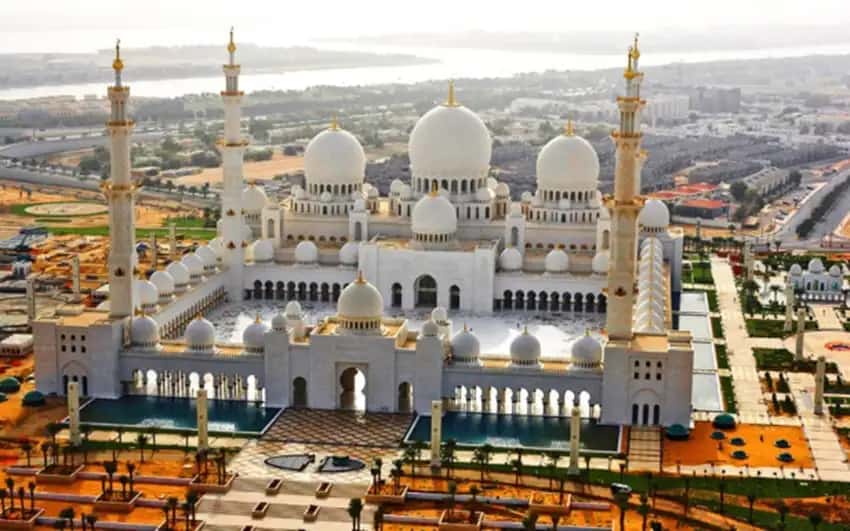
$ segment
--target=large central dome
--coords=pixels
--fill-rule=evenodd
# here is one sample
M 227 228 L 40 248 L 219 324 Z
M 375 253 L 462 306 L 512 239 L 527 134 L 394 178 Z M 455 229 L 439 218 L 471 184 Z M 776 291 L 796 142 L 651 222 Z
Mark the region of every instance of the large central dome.
M 548 142 L 541 150 L 537 159 L 536 171 L 538 189 L 558 191 L 585 191 L 597 189 L 600 166 L 598 156 L 592 145 L 585 139 L 574 134 L 572 127 L 568 125 L 564 133 Z
M 342 129 L 334 122 L 331 127 L 321 132 L 310 141 L 306 148 L 304 158 L 305 177 L 308 187 L 315 184 L 336 185 L 361 184 L 364 180 L 366 160 L 365 154 L 361 145 L 354 135 Z
M 489 171 L 492 143 L 490 135 L 483 121 L 473 112 L 455 101 L 452 86 L 447 102 L 432 109 L 420 118 L 411 133 L 409 141 L 409 152 L 412 177 L 463 177 L 470 178 L 485 177 Z

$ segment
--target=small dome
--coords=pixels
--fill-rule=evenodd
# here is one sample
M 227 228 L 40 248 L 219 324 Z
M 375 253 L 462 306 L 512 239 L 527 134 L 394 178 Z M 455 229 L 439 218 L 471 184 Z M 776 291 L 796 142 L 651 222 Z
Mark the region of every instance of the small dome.
M 502 270 L 507 271 L 517 271 L 522 269 L 523 263 L 523 259 L 519 250 L 514 247 L 506 247 L 501 253 L 499 257 L 499 265 Z
M 510 197 L 510 189 L 509 185 L 503 182 L 499 182 L 495 188 L 495 192 L 497 197 L 502 198 L 506 198 Z
M 302 309 L 300 303 L 296 301 L 291 301 L 286 304 L 285 310 L 285 315 L 286 319 L 291 320 L 297 320 L 301 319 L 302 315 Z
M 473 363 L 478 361 L 480 353 L 480 343 L 477 337 L 465 326 L 463 330 L 457 333 L 451 340 L 452 360 L 461 363 Z
M 567 253 L 561 249 L 553 249 L 545 256 L 545 271 L 548 273 L 563 273 L 567 272 L 569 265 L 569 259 Z
M 401 190 L 404 185 L 404 182 L 399 179 L 396 178 L 391 182 L 390 187 L 390 193 L 393 194 L 399 194 Z
M 213 324 L 208 320 L 199 315 L 196 319 L 192 320 L 186 327 L 184 335 L 185 341 L 189 349 L 195 351 L 204 351 L 208 352 L 213 350 L 215 341 L 215 329 Z
M 241 236 L 242 240 L 247 242 L 253 240 L 253 231 L 249 225 L 243 223 L 241 226 Z
M 486 180 L 486 185 L 488 189 L 496 191 L 495 190 L 495 189 L 499 183 L 496 179 L 492 177 L 488 177 Z
M 379 291 L 370 283 L 365 280 L 361 273 L 356 280 L 348 285 L 341 293 L 338 302 L 337 313 L 340 318 L 348 320 L 371 320 L 378 319 L 382 316 L 384 303 L 383 298 Z
M 603 350 L 601 344 L 587 332 L 583 337 L 573 343 L 571 351 L 571 361 L 573 366 L 577 368 L 593 368 L 598 367 L 601 363 Z
M 592 145 L 582 137 L 570 134 L 563 134 L 549 141 L 539 152 L 536 165 L 537 188 L 544 190 L 579 190 L 584 191 L 597 188 L 600 168 L 598 156 Z
M 379 197 L 379 192 L 377 188 L 367 183 L 365 184 L 364 185 L 364 189 L 366 193 L 368 198 L 373 199 Z
M 135 280 L 134 283 L 135 292 L 138 299 L 138 304 L 141 306 L 148 306 L 157 304 L 159 297 L 159 292 L 155 284 L 149 280 L 140 278 Z
M 670 220 L 670 216 L 668 208 L 661 200 L 655 199 L 649 199 L 644 205 L 639 215 L 638 220 L 639 224 L 648 229 L 665 229 L 669 226 Z
M 424 337 L 436 337 L 439 333 L 439 328 L 437 324 L 433 320 L 429 319 L 423 324 L 420 331 L 420 335 Z
M 447 312 L 445 308 L 441 306 L 437 306 L 432 310 L 431 315 L 431 320 L 439 324 L 442 324 L 448 322 L 448 317 Z
M 492 147 L 492 139 L 483 121 L 473 112 L 465 107 L 451 101 L 432 109 L 420 118 L 411 132 L 409 140 L 409 153 L 411 172 L 414 177 L 483 177 L 489 171 Z
M 522 207 L 520 203 L 511 203 L 509 210 L 509 213 L 511 217 L 521 217 L 523 216 Z
M 223 241 L 220 237 L 216 237 L 209 241 L 208 245 L 210 249 L 214 252 L 217 258 L 223 257 L 224 253 L 224 246 Z
M 400 188 L 399 195 L 400 195 L 400 199 L 404 200 L 408 200 L 412 199 L 413 195 L 412 189 L 409 184 L 404 184 L 402 188 Z
M 273 261 L 274 255 L 274 250 L 272 241 L 268 239 L 257 240 L 253 245 L 253 258 L 255 263 L 268 263 Z
M 362 212 L 366 210 L 366 207 L 365 200 L 361 198 L 359 198 L 354 201 L 353 211 L 358 212 Z
M 158 325 L 154 319 L 147 315 L 140 315 L 132 318 L 130 329 L 131 342 L 133 346 L 140 347 L 155 347 L 159 341 L 159 334 Z
M 168 296 L 173 295 L 175 283 L 174 279 L 167 271 L 158 270 L 151 275 L 150 280 L 156 287 L 160 296 Z
M 524 191 L 521 195 L 521 201 L 524 203 L 528 203 L 532 201 L 533 197 L 534 197 L 532 193 L 528 191 Z
M 482 187 L 477 189 L 476 194 L 476 200 L 480 202 L 491 202 L 495 197 L 495 193 L 491 188 L 487 187 Z
M 174 261 L 169 264 L 166 268 L 166 271 L 173 279 L 175 286 L 184 286 L 189 283 L 190 276 L 189 269 L 182 262 Z
M 817 258 L 812 258 L 808 263 L 807 269 L 809 273 L 818 274 L 823 273 L 825 268 L 821 259 Z
M 263 322 L 258 314 L 255 321 L 247 327 L 245 329 L 242 336 L 242 341 L 246 351 L 251 352 L 261 352 L 264 348 L 264 336 L 270 329 L 269 325 Z
M 201 259 L 205 269 L 210 269 L 214 268 L 217 264 L 218 260 L 218 255 L 212 248 L 209 244 L 201 246 L 197 249 L 196 253 Z
M 594 257 L 592 263 L 592 269 L 593 273 L 600 274 L 605 274 L 608 272 L 610 253 L 609 251 L 598 251 Z
M 241 207 L 245 213 L 257 213 L 267 206 L 269 202 L 268 198 L 263 188 L 252 183 L 243 189 L 241 196 Z
M 359 184 L 363 182 L 365 173 L 366 159 L 363 148 L 355 136 L 345 130 L 333 126 L 316 135 L 308 144 L 305 150 L 304 159 L 305 178 L 308 186 L 316 184 L 327 184 L 336 185 Z
M 452 235 L 456 233 L 457 227 L 457 220 L 455 208 L 450 201 L 441 195 L 426 194 L 416 203 L 412 212 L 411 221 L 412 233 L 419 235 Z
M 287 327 L 287 321 L 286 316 L 282 313 L 277 313 L 273 318 L 271 322 L 271 326 L 274 331 L 279 332 L 285 332 Z
M 541 352 L 541 346 L 539 340 L 534 336 L 528 333 L 527 328 L 511 342 L 510 351 L 511 363 L 516 366 L 523 366 L 525 367 L 538 366 Z
M 570 200 L 565 197 L 562 197 L 558 202 L 558 208 L 564 210 L 569 209 L 571 205 L 571 204 Z
M 302 200 L 306 199 L 308 194 L 307 193 L 303 188 L 299 187 L 293 187 L 293 191 L 292 193 L 294 196 L 296 200 Z
M 182 257 L 181 261 L 188 270 L 190 275 L 190 278 L 200 276 L 203 274 L 203 263 L 201 259 L 197 254 L 193 253 L 188 253 Z
M 353 266 L 357 264 L 359 259 L 359 244 L 353 241 L 349 241 L 342 246 L 339 252 L 339 260 L 342 265 Z
M 295 261 L 300 264 L 311 264 L 317 262 L 319 253 L 317 247 L 313 241 L 300 241 L 295 249 Z
M 332 200 L 332 196 L 330 192 L 326 191 L 325 191 L 320 194 L 320 201 L 324 203 L 330 203 Z
M 829 268 L 829 275 L 833 277 L 839 277 L 843 274 L 842 273 L 841 269 L 836 263 Z
M 792 276 L 800 276 L 802 273 L 802 267 L 797 263 L 793 263 L 789 270 L 789 274 Z

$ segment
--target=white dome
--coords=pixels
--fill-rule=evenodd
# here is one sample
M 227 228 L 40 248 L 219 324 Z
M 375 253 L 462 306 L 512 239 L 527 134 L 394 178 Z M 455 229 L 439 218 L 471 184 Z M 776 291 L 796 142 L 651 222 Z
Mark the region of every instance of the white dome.
M 592 269 L 593 273 L 600 274 L 606 274 L 608 271 L 610 255 L 610 251 L 598 251 L 594 257 L 592 263 Z
M 524 204 L 525 203 L 531 202 L 534 196 L 533 195 L 530 191 L 525 191 L 521 193 L 521 200 Z
M 665 229 L 669 226 L 670 220 L 669 210 L 663 201 L 656 199 L 649 199 L 644 205 L 639 215 L 638 220 L 639 224 L 648 229 Z
M 253 233 L 251 227 L 248 225 L 243 223 L 241 227 L 241 237 L 243 241 L 249 241 L 253 239 Z
M 320 194 L 320 201 L 324 203 L 330 203 L 332 200 L 332 196 L 330 192 L 326 191 L 325 191 Z
M 569 259 L 567 253 L 561 249 L 553 249 L 545 256 L 545 271 L 548 273 L 562 273 L 567 272 L 569 265 Z
M 429 319 L 423 324 L 420 331 L 420 335 L 424 337 L 436 337 L 439 333 L 439 328 L 437 324 L 433 320 Z
M 359 254 L 359 244 L 353 241 L 349 241 L 342 246 L 339 252 L 339 260 L 342 265 L 352 266 L 358 264 Z
M 840 267 L 836 264 L 832 265 L 829 269 L 829 275 L 835 277 L 840 277 L 842 273 Z
M 155 284 L 148 280 L 140 278 L 135 280 L 134 283 L 135 292 L 138 298 L 138 302 L 139 306 L 156 305 L 159 298 L 159 291 Z
M 812 258 L 808 263 L 807 269 L 809 273 L 818 274 L 822 273 L 824 270 L 824 266 L 822 261 L 818 258 Z
M 310 263 L 316 263 L 318 260 L 318 249 L 314 242 L 310 241 L 300 241 L 295 249 L 295 259 L 297 263 L 307 264 Z
M 215 341 L 215 329 L 212 323 L 199 315 L 196 319 L 192 320 L 187 326 L 185 330 L 184 336 L 187 346 L 190 350 L 201 351 L 212 351 Z
M 379 192 L 377 188 L 367 183 L 365 184 L 364 185 L 364 189 L 366 193 L 368 198 L 372 198 L 373 199 L 378 197 L 379 196 Z
M 562 197 L 558 202 L 558 208 L 564 210 L 569 209 L 571 205 L 571 204 L 570 200 L 565 197 Z
M 399 194 L 401 190 L 401 189 L 404 185 L 404 182 L 399 179 L 396 178 L 391 182 L 390 187 L 390 193 L 393 194 Z
M 159 341 L 159 334 L 158 325 L 154 319 L 147 315 L 142 315 L 132 318 L 130 329 L 131 342 L 134 346 L 149 347 L 155 346 Z
M 563 134 L 551 140 L 543 147 L 538 155 L 536 167 L 537 189 L 554 190 L 569 190 L 584 191 L 597 188 L 600 168 L 598 156 L 592 145 L 586 140 L 579 136 Z
M 523 216 L 521 204 L 515 202 L 510 204 L 509 213 L 511 217 L 521 217 Z
M 267 206 L 269 201 L 267 196 L 263 188 L 252 183 L 243 189 L 241 196 L 241 204 L 242 210 L 246 213 L 257 213 Z
M 495 195 L 494 191 L 488 187 L 480 187 L 476 192 L 476 200 L 480 202 L 490 202 L 494 199 Z
M 405 184 L 400 188 L 399 192 L 400 198 L 403 200 L 409 200 L 413 197 L 412 189 L 409 184 Z
M 365 200 L 361 198 L 359 198 L 354 201 L 354 211 L 358 212 L 362 212 L 366 210 Z
M 299 187 L 293 187 L 293 191 L 292 193 L 297 200 L 303 200 L 307 198 L 307 193 L 303 188 Z
M 474 113 L 465 107 L 452 102 L 433 108 L 420 118 L 411 132 L 409 142 L 409 152 L 411 172 L 414 177 L 482 177 L 488 173 L 491 158 L 492 140 L 484 122 Z
M 383 298 L 379 291 L 370 283 L 365 280 L 362 275 L 358 275 L 358 278 L 347 286 L 341 293 L 338 302 L 337 312 L 339 317 L 350 320 L 379 319 L 383 312 Z
M 800 276 L 802 273 L 802 268 L 799 264 L 795 263 L 790 267 L 789 272 L 790 276 Z
M 307 145 L 304 156 L 304 166 L 307 185 L 318 184 L 359 184 L 363 182 L 365 173 L 366 159 L 364 151 L 361 145 L 354 135 L 344 130 L 333 126 L 316 135 Z
M 253 245 L 253 258 L 255 263 L 267 263 L 272 261 L 274 257 L 274 250 L 272 241 L 268 239 L 257 240 Z
M 269 325 L 263 322 L 258 314 L 255 321 L 247 327 L 245 329 L 242 336 L 242 341 L 246 351 L 253 352 L 263 351 L 264 347 L 264 336 L 270 329 Z
M 173 294 L 175 282 L 173 277 L 168 272 L 159 270 L 153 273 L 149 279 L 156 287 L 160 296 L 168 296 Z
M 274 331 L 281 332 L 285 332 L 287 327 L 287 321 L 286 316 L 282 313 L 277 313 L 273 318 L 271 322 L 271 326 Z
M 175 286 L 179 286 L 188 284 L 190 277 L 189 269 L 181 261 L 173 261 L 166 268 L 166 272 L 172 277 Z
M 286 304 L 285 310 L 285 317 L 288 319 L 301 319 L 302 313 L 302 309 L 300 303 L 296 301 L 291 301 Z
M 444 235 L 457 233 L 457 220 L 455 208 L 449 200 L 440 195 L 426 194 L 414 206 L 411 217 L 411 227 L 414 234 Z
M 464 326 L 463 330 L 457 333 L 451 340 L 452 360 L 456 362 L 468 363 L 477 361 L 480 354 L 480 342 L 476 336 Z
M 217 264 L 218 260 L 218 256 L 214 250 L 212 249 L 210 245 L 203 245 L 197 249 L 196 253 L 201 259 L 205 269 L 210 269 L 214 268 Z
M 499 257 L 499 265 L 502 270 L 509 271 L 517 271 L 522 269 L 523 262 L 523 258 L 519 250 L 514 247 L 506 247 L 501 253 Z
M 588 332 L 581 338 L 573 343 L 571 351 L 571 361 L 573 365 L 578 368 L 592 368 L 597 367 L 601 364 L 602 358 L 602 345 L 595 339 Z
M 510 348 L 510 355 L 512 364 L 520 366 L 537 366 L 539 362 L 541 351 L 541 346 L 539 340 L 525 329 L 522 334 L 518 335 L 511 343 Z
M 216 237 L 211 240 L 208 243 L 209 248 L 214 252 L 217 258 L 221 258 L 224 253 L 224 246 L 223 241 L 221 237 Z
M 437 306 L 432 310 L 431 315 L 431 320 L 439 324 L 448 322 L 448 317 L 447 312 L 445 308 L 441 306 Z
M 510 196 L 510 189 L 509 185 L 503 182 L 497 184 L 495 190 L 496 196 L 502 198 L 506 198 Z
M 203 274 L 203 263 L 201 259 L 197 254 L 193 253 L 188 253 L 180 260 L 183 264 L 189 270 L 190 277 L 195 276 L 199 276 Z

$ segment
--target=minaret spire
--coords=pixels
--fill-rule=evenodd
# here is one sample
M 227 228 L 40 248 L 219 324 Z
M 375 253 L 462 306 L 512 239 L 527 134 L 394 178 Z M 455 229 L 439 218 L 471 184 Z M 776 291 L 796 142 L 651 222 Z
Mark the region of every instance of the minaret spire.
M 230 33 L 230 39 L 227 48 L 229 55 L 229 65 L 235 65 L 235 53 L 237 48 L 234 39 L 234 28 L 235 27 L 231 26 Z
M 454 80 L 450 80 L 448 86 L 448 93 L 447 100 L 445 105 L 449 107 L 454 107 L 459 106 L 455 96 L 455 87 Z
M 112 64 L 112 67 L 115 73 L 115 87 L 121 87 L 121 73 L 124 67 L 123 61 L 120 56 L 120 39 L 117 39 L 115 49 L 115 57 Z

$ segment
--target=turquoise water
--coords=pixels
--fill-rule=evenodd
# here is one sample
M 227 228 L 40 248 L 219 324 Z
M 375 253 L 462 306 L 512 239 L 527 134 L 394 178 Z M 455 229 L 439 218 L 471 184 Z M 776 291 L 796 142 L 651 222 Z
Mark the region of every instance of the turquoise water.
M 128 395 L 116 400 L 96 399 L 90 402 L 80 410 L 81 422 L 94 424 L 117 425 L 139 428 L 155 426 L 162 429 L 193 430 L 197 429 L 195 400 L 186 398 L 174 398 Z M 240 401 L 208 400 L 209 431 L 223 433 L 261 434 L 281 410 L 275 408 L 267 408 L 252 402 Z
M 442 440 L 454 439 L 459 445 L 474 446 L 489 444 L 498 448 L 514 448 L 518 447 L 542 449 L 569 450 L 570 419 L 566 417 L 549 417 L 530 415 L 513 415 L 482 413 L 448 412 L 443 415 L 442 424 Z M 615 453 L 619 451 L 620 428 L 616 426 L 604 426 L 591 419 L 582 419 L 580 441 L 581 449 L 587 452 Z M 407 437 L 406 441 L 430 441 L 430 416 L 418 416 Z

